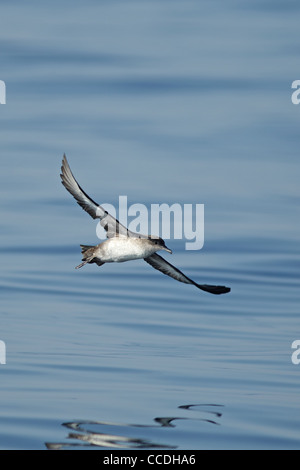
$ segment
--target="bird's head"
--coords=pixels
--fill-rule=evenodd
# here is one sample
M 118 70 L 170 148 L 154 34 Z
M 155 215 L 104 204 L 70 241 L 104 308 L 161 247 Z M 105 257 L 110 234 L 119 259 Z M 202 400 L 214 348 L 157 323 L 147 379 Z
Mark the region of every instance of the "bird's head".
M 151 236 L 150 238 L 153 244 L 156 245 L 157 245 L 157 250 L 164 250 L 172 254 L 172 250 L 168 248 L 165 244 L 165 243 L 163 239 L 159 237 L 155 237 Z

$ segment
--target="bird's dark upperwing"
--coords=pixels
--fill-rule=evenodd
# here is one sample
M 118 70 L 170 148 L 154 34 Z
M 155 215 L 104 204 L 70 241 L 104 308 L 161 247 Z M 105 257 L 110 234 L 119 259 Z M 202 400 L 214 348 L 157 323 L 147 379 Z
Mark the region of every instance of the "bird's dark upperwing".
M 154 254 L 144 259 L 146 262 L 156 269 L 160 271 L 164 274 L 169 276 L 181 282 L 194 285 L 198 288 L 202 290 L 210 293 L 219 295 L 220 294 L 224 294 L 230 292 L 230 288 L 224 286 L 202 285 L 198 284 L 189 278 L 185 275 L 178 269 L 172 265 L 159 255 L 158 254 Z
M 107 233 L 107 238 L 110 238 L 118 236 L 124 237 L 145 238 L 141 235 L 133 232 L 129 230 L 113 217 L 103 208 L 89 197 L 79 185 L 73 175 L 68 163 L 66 156 L 63 156 L 61 171 L 61 177 L 62 183 L 65 187 L 72 195 L 80 206 L 94 219 L 99 218 L 101 226 L 104 228 Z

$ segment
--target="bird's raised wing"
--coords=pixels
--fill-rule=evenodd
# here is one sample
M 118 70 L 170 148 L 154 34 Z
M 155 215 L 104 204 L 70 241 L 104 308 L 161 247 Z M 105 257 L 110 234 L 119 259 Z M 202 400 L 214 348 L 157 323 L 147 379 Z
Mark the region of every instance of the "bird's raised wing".
M 198 288 L 202 290 L 210 293 L 219 295 L 220 294 L 224 294 L 230 292 L 230 288 L 223 286 L 219 286 L 207 285 L 205 284 L 201 285 L 195 282 L 182 273 L 181 271 L 168 262 L 158 254 L 154 254 L 144 259 L 146 262 L 156 269 L 180 282 L 194 285 Z
M 100 218 L 100 223 L 107 233 L 107 238 L 120 237 L 127 237 L 140 238 L 144 236 L 130 231 L 117 220 L 113 217 L 102 207 L 90 198 L 80 186 L 73 175 L 69 165 L 65 153 L 62 160 L 61 175 L 62 183 L 65 187 L 72 195 L 80 206 L 94 219 Z

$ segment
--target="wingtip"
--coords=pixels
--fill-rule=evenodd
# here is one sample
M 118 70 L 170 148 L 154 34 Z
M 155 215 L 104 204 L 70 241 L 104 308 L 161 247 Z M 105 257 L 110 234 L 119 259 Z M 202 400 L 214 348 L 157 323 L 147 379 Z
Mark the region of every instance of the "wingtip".
M 196 284 L 197 287 L 206 292 L 208 292 L 212 294 L 219 295 L 229 293 L 231 290 L 231 288 L 224 286 L 203 285 L 200 285 Z
M 64 165 L 67 164 L 68 164 L 67 158 L 65 153 L 64 152 L 62 160 L 62 164 L 61 169 L 63 169 Z
M 227 293 L 231 292 L 231 288 L 224 286 L 224 289 L 222 293 Z
M 216 291 L 212 293 L 218 294 L 217 295 L 229 293 L 231 290 L 231 288 L 224 286 L 216 286 Z
M 61 181 L 64 186 L 66 186 L 64 180 L 65 182 L 65 180 L 68 170 L 71 171 L 69 166 L 67 158 L 65 153 L 64 152 L 63 156 L 61 168 L 61 174 L 60 172 Z

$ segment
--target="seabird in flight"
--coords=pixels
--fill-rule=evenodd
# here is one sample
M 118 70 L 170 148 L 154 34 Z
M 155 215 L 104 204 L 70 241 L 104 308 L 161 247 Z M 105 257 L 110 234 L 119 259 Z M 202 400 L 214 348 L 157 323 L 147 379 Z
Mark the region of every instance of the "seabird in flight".
M 107 240 L 95 246 L 85 245 L 80 245 L 83 254 L 82 263 L 75 267 L 80 268 L 86 264 L 96 263 L 99 267 L 106 263 L 117 262 L 122 262 L 137 259 L 143 259 L 154 268 L 178 281 L 188 284 L 191 284 L 204 291 L 214 294 L 224 294 L 230 292 L 230 288 L 223 286 L 218 286 L 202 284 L 197 283 L 188 277 L 158 254 L 156 252 L 162 250 L 172 253 L 170 249 L 166 247 L 164 240 L 162 238 L 149 235 L 143 235 L 130 231 L 87 195 L 77 182 L 72 173 L 65 154 L 62 161 L 61 176 L 62 183 L 75 199 L 80 206 L 94 219 L 100 218 L 100 223 L 107 233 Z

